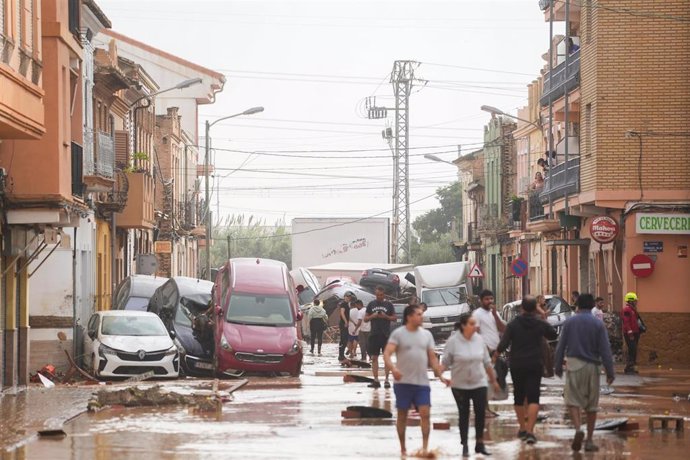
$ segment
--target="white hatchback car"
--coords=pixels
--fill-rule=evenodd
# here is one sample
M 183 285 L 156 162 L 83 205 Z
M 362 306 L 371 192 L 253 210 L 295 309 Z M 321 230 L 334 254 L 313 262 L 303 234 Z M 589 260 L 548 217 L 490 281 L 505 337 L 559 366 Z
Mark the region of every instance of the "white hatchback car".
M 96 377 L 127 377 L 153 371 L 155 376 L 176 378 L 179 374 L 179 359 L 178 350 L 160 318 L 154 313 L 124 310 L 94 312 L 89 320 L 84 345 L 88 365 Z

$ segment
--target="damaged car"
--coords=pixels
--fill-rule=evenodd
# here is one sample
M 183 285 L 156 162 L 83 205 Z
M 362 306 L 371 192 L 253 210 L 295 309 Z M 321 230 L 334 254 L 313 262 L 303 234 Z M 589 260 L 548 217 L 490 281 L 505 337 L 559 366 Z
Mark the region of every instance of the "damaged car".
M 194 376 L 206 376 L 211 374 L 213 370 L 212 360 L 214 347 L 212 327 L 208 325 L 212 318 L 213 309 L 209 310 L 209 305 L 212 293 L 213 283 L 209 281 L 186 277 L 173 277 L 159 287 L 149 301 L 148 310 L 160 317 L 168 330 L 175 332 L 176 340 L 180 347 L 181 366 L 184 374 Z

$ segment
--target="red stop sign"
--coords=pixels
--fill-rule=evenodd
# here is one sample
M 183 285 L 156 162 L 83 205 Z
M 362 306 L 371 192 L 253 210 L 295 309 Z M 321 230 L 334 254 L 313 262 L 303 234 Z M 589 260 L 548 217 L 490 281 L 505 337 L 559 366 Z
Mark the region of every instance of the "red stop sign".
M 633 274 L 637 277 L 643 278 L 649 276 L 653 273 L 654 269 L 654 261 L 649 256 L 642 254 L 638 254 L 633 257 L 630 262 L 630 267 Z

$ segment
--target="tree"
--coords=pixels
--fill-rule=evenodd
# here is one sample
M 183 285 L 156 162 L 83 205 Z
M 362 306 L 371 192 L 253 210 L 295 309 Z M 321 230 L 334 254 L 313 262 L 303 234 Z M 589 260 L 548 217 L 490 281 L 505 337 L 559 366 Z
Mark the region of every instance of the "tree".
M 438 241 L 429 242 L 418 244 L 416 246 L 412 251 L 412 263 L 415 265 L 424 265 L 441 263 L 454 262 L 457 260 L 454 252 L 452 248 L 452 239 L 449 233 L 439 235 Z
M 422 244 L 432 242 L 438 242 L 441 236 L 450 233 L 454 221 L 459 228 L 461 224 L 462 210 L 461 188 L 459 181 L 448 186 L 437 189 L 436 196 L 442 207 L 433 209 L 418 217 L 413 221 L 412 226 L 416 232 Z M 452 236 L 456 238 L 457 234 Z
M 213 239 L 216 243 L 212 248 L 211 255 L 212 267 L 220 267 L 228 258 L 245 257 L 274 259 L 284 262 L 289 266 L 291 262 L 291 238 L 288 228 L 283 220 L 279 220 L 273 225 L 266 225 L 262 219 L 256 219 L 252 216 L 247 217 L 242 214 L 228 216 L 223 225 L 215 227 Z

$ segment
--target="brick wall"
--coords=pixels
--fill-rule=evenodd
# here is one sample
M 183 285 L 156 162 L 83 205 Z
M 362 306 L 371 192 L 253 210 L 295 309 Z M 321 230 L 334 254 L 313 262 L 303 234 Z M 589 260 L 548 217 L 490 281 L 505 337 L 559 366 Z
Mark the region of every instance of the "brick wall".
M 625 138 L 625 130 L 652 131 L 663 133 L 687 133 L 690 129 L 687 114 L 690 110 L 690 26 L 685 22 L 657 17 L 635 16 L 607 9 L 582 7 L 581 19 L 582 35 L 581 56 L 582 126 L 581 191 L 638 189 L 639 138 Z M 661 136 L 643 136 L 642 183 L 644 189 L 672 189 L 681 190 L 690 188 L 690 156 L 687 149 L 687 137 Z M 606 0 L 606 8 L 623 9 L 690 19 L 690 0 L 666 0 L 662 2 L 650 2 L 646 0 Z M 592 109 L 588 117 L 588 103 Z

